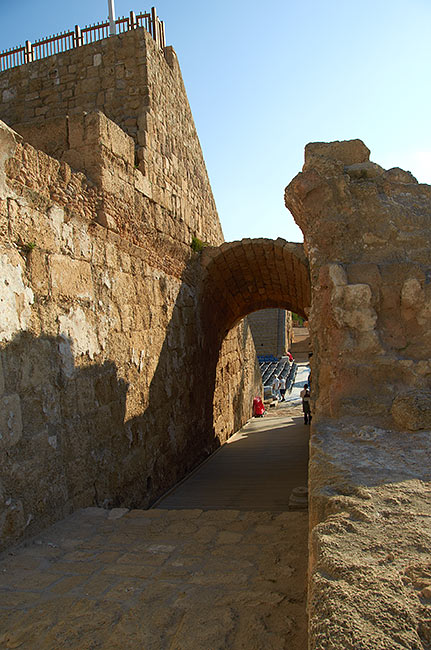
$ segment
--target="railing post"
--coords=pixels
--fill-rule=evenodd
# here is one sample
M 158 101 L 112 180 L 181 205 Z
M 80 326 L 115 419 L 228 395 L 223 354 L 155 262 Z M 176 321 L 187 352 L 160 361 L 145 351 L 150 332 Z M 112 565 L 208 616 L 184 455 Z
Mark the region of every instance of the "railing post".
M 82 38 L 81 28 L 77 25 L 75 25 L 75 31 L 73 37 L 73 39 L 74 47 L 78 47 L 82 46 L 83 43 Z
M 161 30 L 161 47 L 164 48 L 166 47 L 165 28 L 165 24 L 164 21 L 162 21 L 160 22 Z
M 152 34 L 153 38 L 156 42 L 157 43 L 158 42 L 157 27 L 157 15 L 156 8 L 152 6 L 151 11 L 151 18 Z
M 130 11 L 129 20 L 129 29 L 136 29 L 137 25 L 137 23 L 136 16 L 134 11 Z
M 33 56 L 32 45 L 31 43 L 28 39 L 25 44 L 24 59 L 25 63 L 28 63 L 33 61 Z

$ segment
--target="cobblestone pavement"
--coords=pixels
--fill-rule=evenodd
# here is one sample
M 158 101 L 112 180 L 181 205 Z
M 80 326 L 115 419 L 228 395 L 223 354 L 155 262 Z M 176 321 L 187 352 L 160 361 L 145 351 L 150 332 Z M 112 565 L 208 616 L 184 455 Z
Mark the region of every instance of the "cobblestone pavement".
M 275 417 L 255 418 L 154 509 L 140 510 L 88 508 L 77 512 L 47 529 L 43 533 L 0 556 L 0 649 L 51 650 L 69 649 L 84 650 L 306 650 L 306 622 L 307 512 L 287 510 L 288 498 L 292 485 L 306 485 L 308 428 L 303 425 L 299 406 L 285 405 L 276 409 Z
M 230 510 L 168 510 L 130 511 L 87 508 L 54 525 L 25 545 L 3 554 L 0 561 L 0 648 L 16 648 L 53 650 L 68 648 L 83 650 L 107 649 L 178 650 L 260 650 L 273 649 L 306 650 L 305 595 L 307 516 L 304 512 L 271 513 Z

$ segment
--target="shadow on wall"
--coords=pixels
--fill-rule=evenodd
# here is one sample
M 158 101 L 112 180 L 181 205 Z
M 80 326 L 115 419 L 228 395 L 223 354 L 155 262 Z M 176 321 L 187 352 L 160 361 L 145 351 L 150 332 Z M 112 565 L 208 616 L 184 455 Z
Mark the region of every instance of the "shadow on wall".
M 242 364 L 241 371 L 240 380 L 234 388 L 232 403 L 232 409 L 231 413 L 232 417 L 232 434 L 240 429 L 250 416 L 250 405 L 244 403 L 244 398 L 247 394 L 247 383 L 251 379 L 246 375 L 254 370 L 253 384 L 259 385 L 259 391 L 254 391 L 253 396 L 259 395 L 263 396 L 262 377 L 258 361 L 256 355 L 254 355 L 254 369 L 248 369 Z M 245 350 L 252 340 L 252 335 L 250 326 L 246 318 L 244 321 L 242 332 L 240 332 L 242 346 Z
M 149 395 L 143 398 L 145 405 L 142 415 L 133 418 L 126 423 L 133 445 L 143 446 L 146 462 L 146 489 L 145 506 L 149 505 L 176 483 L 220 445 L 214 433 L 212 409 L 216 369 L 219 351 L 206 331 L 200 317 L 200 285 L 194 258 L 184 271 L 180 287 L 173 287 L 177 294 L 170 318 L 166 323 L 164 337 L 154 371 L 150 368 L 142 368 L 141 372 L 148 372 Z M 169 278 L 162 276 L 159 281 L 162 296 L 168 297 L 171 290 Z
M 115 364 L 111 362 L 74 368 L 70 339 L 46 336 L 35 337 L 26 332 L 17 335 L 1 352 L 4 381 L 4 394 L 2 398 L 2 436 L 0 442 L 3 458 L 0 471 L 2 495 L 0 516 L 2 542 L 14 541 L 27 529 L 31 533 L 83 505 L 103 505 L 106 493 L 115 494 L 117 454 L 122 452 L 124 447 L 124 418 L 127 389 L 127 384 L 118 378 Z
M 20 333 L 0 351 L 4 381 L 0 377 L 1 427 L 0 447 L 4 459 L 0 469 L 0 543 L 5 547 L 24 535 L 30 535 L 80 507 L 90 506 L 146 508 L 220 445 L 213 428 L 213 398 L 219 347 L 218 338 L 205 331 L 200 320 L 198 308 L 200 286 L 192 272 L 179 287 L 170 319 L 164 304 L 150 314 L 149 330 L 153 332 L 156 319 L 162 314 L 166 327 L 161 332 L 163 339 L 158 357 L 146 356 L 134 363 L 131 342 L 118 364 L 111 360 L 89 365 L 87 357 L 76 357 L 73 352 L 74 341 L 63 336 L 34 336 L 27 332 Z M 165 300 L 172 290 L 170 276 L 159 276 L 160 294 Z M 87 365 L 75 365 L 81 358 Z

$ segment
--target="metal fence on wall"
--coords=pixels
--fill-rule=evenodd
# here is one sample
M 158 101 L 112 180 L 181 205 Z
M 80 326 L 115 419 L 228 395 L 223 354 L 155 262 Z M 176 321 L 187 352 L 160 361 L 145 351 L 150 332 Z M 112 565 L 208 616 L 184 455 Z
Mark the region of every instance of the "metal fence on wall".
M 13 48 L 0 52 L 0 72 L 18 66 L 42 59 L 46 57 L 98 41 L 109 36 L 109 20 L 102 22 L 81 28 L 77 25 L 73 29 L 48 37 L 39 39 L 33 43 L 27 40 L 24 46 Z M 128 16 L 120 18 L 115 21 L 116 33 L 123 33 L 139 27 L 144 27 L 157 43 L 160 48 L 165 47 L 165 31 L 164 22 L 159 20 L 154 6 L 149 13 L 136 14 L 132 10 Z

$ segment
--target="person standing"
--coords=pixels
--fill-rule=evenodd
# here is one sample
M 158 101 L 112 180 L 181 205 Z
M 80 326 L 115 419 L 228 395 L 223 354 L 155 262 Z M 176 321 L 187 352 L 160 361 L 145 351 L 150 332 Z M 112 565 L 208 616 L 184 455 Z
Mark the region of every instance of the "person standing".
M 275 377 L 272 384 L 272 396 L 278 400 L 280 399 L 280 381 L 277 375 Z
M 281 398 L 280 401 L 285 401 L 286 385 L 286 379 L 283 377 L 281 377 L 280 382 L 280 394 Z
M 304 417 L 304 424 L 310 424 L 312 419 L 310 405 L 310 395 L 309 386 L 306 382 L 303 389 L 300 394 L 302 401 L 302 406 Z

